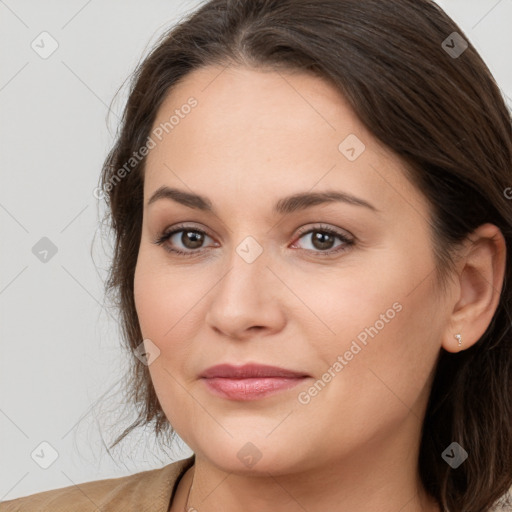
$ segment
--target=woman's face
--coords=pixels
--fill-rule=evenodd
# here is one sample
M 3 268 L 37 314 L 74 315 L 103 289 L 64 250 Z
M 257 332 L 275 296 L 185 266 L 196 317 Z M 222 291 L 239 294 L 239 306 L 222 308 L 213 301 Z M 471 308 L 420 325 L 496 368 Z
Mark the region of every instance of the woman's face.
M 436 293 L 433 253 L 429 233 L 427 200 L 404 178 L 402 163 L 368 133 L 333 86 L 311 75 L 234 68 L 208 67 L 189 74 L 168 96 L 157 114 L 146 164 L 142 237 L 135 275 L 135 305 L 148 352 L 155 354 L 148 368 L 161 405 L 174 429 L 196 453 L 224 470 L 282 473 L 351 459 L 351 467 L 385 450 L 399 461 L 416 453 L 431 375 L 448 324 L 448 308 Z M 252 380 L 201 377 L 204 371 L 218 364 L 240 366 L 249 363 L 269 365 L 297 372 L 297 378 L 277 378 L 275 374 Z M 162 186 L 176 191 L 150 201 Z M 180 230 L 161 244 L 153 242 L 172 230 Z

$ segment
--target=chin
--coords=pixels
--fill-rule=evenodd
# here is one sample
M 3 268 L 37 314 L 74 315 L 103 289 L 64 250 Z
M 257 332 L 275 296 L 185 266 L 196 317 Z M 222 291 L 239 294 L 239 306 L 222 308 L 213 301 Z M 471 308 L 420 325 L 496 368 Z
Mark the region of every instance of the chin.
M 261 436 L 247 428 L 244 432 L 251 432 L 244 435 L 241 430 L 231 438 L 227 434 L 220 439 L 201 436 L 201 443 L 189 445 L 195 453 L 205 458 L 212 464 L 222 471 L 238 474 L 266 475 L 270 474 L 274 475 L 292 472 L 294 467 L 303 467 L 304 461 L 307 454 L 300 452 L 297 448 L 305 444 L 301 442 L 293 442 L 292 438 L 284 431 L 280 437 L 276 432 L 268 436 L 268 429 Z

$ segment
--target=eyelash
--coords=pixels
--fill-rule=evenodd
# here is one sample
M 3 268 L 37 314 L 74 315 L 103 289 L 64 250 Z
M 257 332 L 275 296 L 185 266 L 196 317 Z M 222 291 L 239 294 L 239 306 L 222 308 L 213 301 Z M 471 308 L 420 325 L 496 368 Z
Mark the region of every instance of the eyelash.
M 338 246 L 338 248 L 325 251 L 317 251 L 306 249 L 302 249 L 305 251 L 321 255 L 321 257 L 329 256 L 346 251 L 350 246 L 354 245 L 355 240 L 349 238 L 340 232 L 332 228 L 325 226 L 317 226 L 319 227 L 307 228 L 303 228 L 299 229 L 297 240 L 306 234 L 317 232 L 325 233 L 336 236 L 342 241 L 344 245 Z M 166 251 L 172 253 L 185 257 L 192 257 L 204 252 L 204 248 L 194 250 L 184 251 L 167 246 L 164 246 L 165 242 L 177 233 L 184 231 L 199 233 L 202 235 L 210 236 L 204 231 L 193 226 L 181 225 L 177 225 L 172 231 L 161 233 L 153 243 L 157 245 L 162 245 Z

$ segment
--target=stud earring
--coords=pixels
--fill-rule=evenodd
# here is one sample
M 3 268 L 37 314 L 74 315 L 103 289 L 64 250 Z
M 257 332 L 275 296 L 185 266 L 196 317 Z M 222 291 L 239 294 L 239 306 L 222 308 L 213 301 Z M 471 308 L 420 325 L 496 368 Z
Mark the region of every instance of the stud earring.
M 456 334 L 455 337 L 458 341 L 458 346 L 460 347 L 462 345 L 462 341 L 461 336 L 460 334 Z

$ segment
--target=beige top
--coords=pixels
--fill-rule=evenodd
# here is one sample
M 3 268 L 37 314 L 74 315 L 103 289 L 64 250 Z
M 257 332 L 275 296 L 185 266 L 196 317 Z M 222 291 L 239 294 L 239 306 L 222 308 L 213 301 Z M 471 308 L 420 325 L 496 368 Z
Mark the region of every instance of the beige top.
M 87 482 L 58 489 L 41 492 L 7 501 L 0 502 L 0 512 L 134 512 L 168 512 L 178 483 L 185 471 L 193 465 L 195 460 L 195 455 L 167 465 L 162 468 L 140 472 L 135 474 L 122 477 Z

